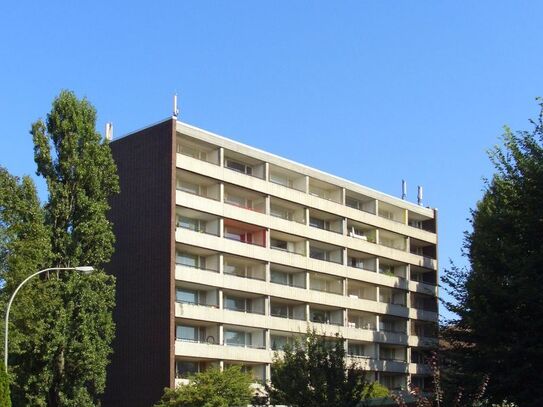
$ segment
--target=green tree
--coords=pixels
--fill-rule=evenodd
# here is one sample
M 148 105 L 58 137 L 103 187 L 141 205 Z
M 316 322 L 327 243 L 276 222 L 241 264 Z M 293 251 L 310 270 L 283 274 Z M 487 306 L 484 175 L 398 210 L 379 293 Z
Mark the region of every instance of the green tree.
M 515 132 L 506 127 L 503 137 L 503 144 L 494 148 L 489 155 L 497 171 L 486 183 L 483 197 L 472 212 L 471 221 L 472 231 L 466 234 L 464 248 L 471 267 L 465 268 L 452 267 L 442 278 L 453 300 L 444 305 L 458 316 L 443 333 L 449 347 L 446 358 L 449 362 L 448 376 L 466 387 L 475 382 L 474 376 L 490 375 L 487 393 L 491 401 L 498 402 L 507 398 L 523 406 L 543 406 L 543 395 L 536 391 L 540 383 L 540 365 L 543 361 L 543 344 L 541 340 L 543 329 L 543 272 L 543 104 L 539 100 L 541 111 L 531 130 Z
M 384 397 L 388 395 L 388 390 L 379 384 L 369 382 L 366 378 L 366 371 L 354 364 L 347 364 L 343 338 L 337 336 L 333 338 L 319 336 L 314 332 L 310 332 L 301 340 L 297 340 L 293 345 L 287 344 L 284 348 L 282 354 L 276 354 L 272 365 L 271 384 L 265 386 L 272 404 L 285 404 L 296 407 L 312 406 L 317 407 L 341 407 L 356 406 L 363 400 L 370 398 Z
M 44 207 L 40 207 L 33 184 L 26 178 L 20 183 L 6 175 L 0 196 L 5 197 L 11 190 L 20 190 L 21 199 L 4 199 L 6 206 L 0 207 L 2 247 L 1 254 L 2 278 L 5 282 L 2 292 L 4 302 L 19 282 L 29 274 L 47 266 L 68 267 L 91 264 L 98 271 L 89 276 L 82 276 L 74 272 L 53 273 L 30 283 L 20 292 L 12 308 L 13 316 L 10 334 L 10 366 L 13 379 L 12 398 L 15 405 L 50 406 L 100 406 L 99 397 L 104 392 L 106 375 L 114 332 L 112 310 L 115 304 L 115 279 L 102 271 L 103 265 L 108 262 L 113 252 L 114 237 L 111 225 L 105 216 L 109 208 L 108 199 L 119 190 L 116 168 L 108 145 L 95 130 L 96 110 L 86 99 L 80 100 L 71 92 L 63 91 L 53 102 L 52 109 L 45 121 L 39 120 L 33 124 L 31 132 L 34 143 L 34 157 L 37 164 L 37 174 L 45 178 L 49 194 Z M 30 218 L 33 223 L 29 224 L 25 219 Z M 18 233 L 19 228 L 27 234 Z
M 0 369 L 0 407 L 11 407 L 10 391 L 9 386 L 9 378 L 5 369 L 3 365 Z
M 250 376 L 242 371 L 240 366 L 232 366 L 221 371 L 218 369 L 210 369 L 192 376 L 188 384 L 179 386 L 174 389 L 166 388 L 163 397 L 154 407 L 221 407 L 244 406 L 250 403 L 252 396 L 252 391 L 250 386 L 252 381 Z

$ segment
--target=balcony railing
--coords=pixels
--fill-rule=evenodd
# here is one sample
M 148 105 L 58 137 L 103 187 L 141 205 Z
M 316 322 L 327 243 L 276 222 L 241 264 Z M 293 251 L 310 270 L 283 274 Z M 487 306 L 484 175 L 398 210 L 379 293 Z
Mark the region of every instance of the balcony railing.
M 176 300 L 177 303 L 184 304 L 202 306 L 212 308 L 219 308 L 219 306 L 214 304 L 208 304 L 204 302 L 196 301 L 198 302 L 183 300 Z

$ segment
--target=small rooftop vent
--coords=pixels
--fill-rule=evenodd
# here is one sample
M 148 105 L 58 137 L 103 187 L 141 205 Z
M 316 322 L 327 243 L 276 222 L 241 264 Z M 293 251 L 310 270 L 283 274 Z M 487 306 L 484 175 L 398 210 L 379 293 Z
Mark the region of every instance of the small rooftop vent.
M 107 122 L 105 126 L 105 136 L 106 140 L 111 141 L 112 141 L 113 137 L 113 125 L 111 122 Z

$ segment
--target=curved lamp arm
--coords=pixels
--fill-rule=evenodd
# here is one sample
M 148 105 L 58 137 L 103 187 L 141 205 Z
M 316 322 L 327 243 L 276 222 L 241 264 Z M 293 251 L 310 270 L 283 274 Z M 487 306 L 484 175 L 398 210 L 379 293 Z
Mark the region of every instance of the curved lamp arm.
M 78 267 L 67 267 L 61 268 L 57 267 L 44 269 L 32 274 L 23 280 L 15 290 L 11 296 L 6 310 L 5 323 L 5 333 L 4 356 L 4 360 L 6 372 L 8 367 L 8 343 L 9 321 L 9 315 L 11 306 L 14 299 L 16 295 L 25 283 L 34 277 L 38 275 L 49 271 L 53 271 L 72 270 L 81 272 L 85 274 L 91 273 L 94 269 L 90 266 L 80 266 Z

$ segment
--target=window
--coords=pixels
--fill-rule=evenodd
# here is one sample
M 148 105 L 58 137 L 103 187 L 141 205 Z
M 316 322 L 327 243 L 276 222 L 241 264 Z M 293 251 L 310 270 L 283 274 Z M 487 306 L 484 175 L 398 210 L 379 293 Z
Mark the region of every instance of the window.
M 237 171 L 248 175 L 252 175 L 252 167 L 242 163 L 230 159 L 226 159 L 226 167 L 235 171 Z
M 310 217 L 310 226 L 322 229 L 324 229 L 328 230 L 329 228 L 329 222 L 328 222 L 324 220 L 312 217 Z
M 289 309 L 288 305 L 284 304 L 271 303 L 270 308 L 270 312 L 272 316 L 287 318 L 289 317 Z
M 187 378 L 192 375 L 199 372 L 199 363 L 195 362 L 185 362 L 177 361 L 176 364 L 176 378 Z
M 198 291 L 178 288 L 176 291 L 176 300 L 177 302 L 193 304 L 198 304 L 199 300 L 199 295 Z
M 194 342 L 198 342 L 199 336 L 199 329 L 195 327 L 182 325 L 177 325 L 176 328 L 176 338 L 177 340 Z
M 186 146 L 179 144 L 177 144 L 177 153 L 179 153 L 197 159 L 204 160 L 204 162 L 207 158 L 207 156 L 206 152 L 198 150 L 197 148 Z
M 314 259 L 325 260 L 327 259 L 327 254 L 325 250 L 319 249 L 314 247 L 310 247 L 310 257 Z
M 274 205 L 271 205 L 270 210 L 270 215 L 276 217 L 281 218 L 287 220 L 293 220 L 293 212 L 285 208 Z
M 348 353 L 349 355 L 360 356 L 365 356 L 364 347 L 364 345 L 360 344 L 349 344 L 348 347 Z
M 291 276 L 287 273 L 275 270 L 271 270 L 270 279 L 272 283 L 282 284 L 285 285 L 289 285 L 289 276 Z
M 273 239 L 273 237 L 270 242 L 270 244 L 272 248 L 277 249 L 288 251 L 288 243 L 285 241 L 277 239 Z
M 250 305 L 250 300 L 247 300 L 243 298 L 238 297 L 226 296 L 224 302 L 225 300 L 225 304 L 224 306 L 226 309 L 243 312 L 249 311 Z
M 291 188 L 293 188 L 293 180 L 291 179 L 286 175 L 270 172 L 270 176 L 269 177 L 271 182 L 285 186 Z
M 226 344 L 232 346 L 251 346 L 252 343 L 251 338 L 251 334 L 241 331 L 225 330 L 224 335 Z
M 395 358 L 395 349 L 393 348 L 388 348 L 381 346 L 380 349 L 380 359 L 385 360 L 394 360 Z
M 195 184 L 185 181 L 178 180 L 177 183 L 177 189 L 186 192 L 197 195 L 206 195 L 206 187 Z
M 176 252 L 176 264 L 196 268 L 200 268 L 204 269 L 206 264 L 205 258 L 203 257 L 192 254 L 180 252 Z
M 363 269 L 364 269 L 364 260 L 362 259 L 352 257 L 350 258 L 349 259 L 349 265 L 352 267 Z
M 361 210 L 362 208 L 362 202 L 354 198 L 346 196 L 345 201 L 346 206 L 348 206 L 352 208 Z
M 275 335 L 271 335 L 270 339 L 271 341 L 271 349 L 274 350 L 282 350 L 289 342 L 288 337 Z
M 251 208 L 252 206 L 252 201 L 244 198 L 227 192 L 226 194 L 225 192 L 225 201 L 226 203 L 240 207 L 247 208 Z
M 329 323 L 330 317 L 330 315 L 328 311 L 318 310 L 311 310 L 311 318 L 310 318 L 312 322 L 325 323 Z
M 202 232 L 206 230 L 206 221 L 197 219 L 194 219 L 182 216 L 178 216 L 177 219 L 177 227 L 178 227 L 195 231 Z

